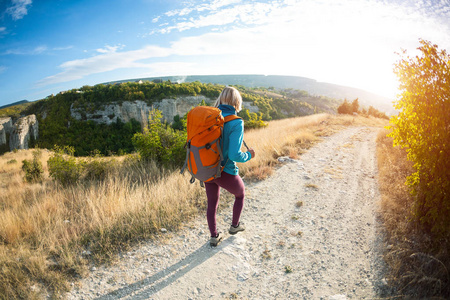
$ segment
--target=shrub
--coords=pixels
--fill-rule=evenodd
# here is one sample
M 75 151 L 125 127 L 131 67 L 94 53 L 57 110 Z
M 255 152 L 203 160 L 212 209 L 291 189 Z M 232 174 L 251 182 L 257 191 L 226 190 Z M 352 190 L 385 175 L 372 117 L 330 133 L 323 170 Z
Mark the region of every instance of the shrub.
M 373 106 L 369 106 L 367 110 L 364 108 L 359 109 L 360 107 L 358 98 L 357 98 L 351 103 L 350 103 L 345 99 L 343 103 L 339 106 L 337 110 L 338 114 L 355 114 L 353 113 L 361 114 L 367 117 L 371 115 L 372 116 L 377 118 L 388 119 L 389 119 L 384 112 L 382 112 L 376 109 Z
M 389 135 L 394 138 L 394 146 L 399 145 L 407 150 L 407 158 L 413 162 L 416 172 L 407 178 L 407 183 L 410 188 L 415 199 L 414 209 L 414 217 L 425 229 L 440 237 L 449 236 L 450 220 L 450 171 L 450 85 L 450 57 L 445 50 L 439 51 L 437 45 L 433 45 L 427 41 L 420 40 L 421 46 L 418 48 L 423 56 L 407 57 L 400 60 L 395 67 L 395 72 L 399 78 L 401 93 L 395 107 L 400 111 L 398 116 L 393 116 L 391 120 L 393 132 Z
M 262 113 L 257 114 L 255 113 L 250 113 L 248 109 L 244 109 L 240 111 L 238 115 L 244 120 L 244 125 L 245 129 L 249 129 L 262 128 L 268 126 L 268 123 L 263 121 L 262 118 Z
M 48 159 L 47 163 L 49 171 L 50 176 L 56 181 L 64 185 L 73 184 L 77 182 L 82 175 L 83 167 L 83 162 L 77 162 L 74 156 L 74 151 L 75 151 L 73 147 L 65 146 L 63 147 L 55 146 L 54 150 L 54 154 Z
M 338 107 L 337 112 L 340 114 L 351 114 L 352 112 L 352 105 L 345 99 L 343 103 Z
M 174 118 L 172 124 L 172 128 L 176 130 L 186 130 L 187 114 L 187 113 L 182 117 L 181 117 L 178 115 L 174 116 Z
M 105 179 L 106 175 L 113 169 L 114 165 L 112 160 L 108 159 L 109 160 L 103 159 L 102 160 L 102 156 L 99 150 L 94 150 L 91 154 L 90 158 L 84 163 L 83 168 L 85 172 L 85 176 L 84 179 L 89 180 L 101 180 Z
M 368 115 L 371 115 L 375 117 L 385 119 L 389 119 L 389 118 L 385 113 L 378 110 L 371 106 L 369 106 L 369 108 L 367 112 Z
M 39 150 L 34 150 L 33 153 L 33 159 L 31 160 L 23 160 L 22 170 L 25 172 L 25 180 L 30 183 L 35 182 L 41 182 L 43 178 L 43 173 L 44 173 L 42 164 L 39 160 L 41 153 Z M 9 160 L 8 163 L 10 163 Z

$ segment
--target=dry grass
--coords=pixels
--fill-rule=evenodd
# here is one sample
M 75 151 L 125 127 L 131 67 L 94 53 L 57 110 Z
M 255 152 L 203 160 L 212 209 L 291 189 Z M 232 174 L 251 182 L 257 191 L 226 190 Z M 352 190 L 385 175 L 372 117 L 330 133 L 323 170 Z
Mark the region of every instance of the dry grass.
M 318 114 L 299 118 L 295 118 L 272 121 L 268 127 L 256 130 L 247 131 L 244 138 L 249 147 L 255 148 L 256 158 L 244 164 L 239 164 L 239 168 L 248 180 L 254 179 L 259 180 L 265 179 L 272 174 L 273 167 L 278 164 L 277 158 L 281 156 L 288 156 L 295 159 L 317 142 L 320 141 L 320 137 L 328 136 L 348 126 L 375 126 L 379 127 L 387 125 L 387 121 L 370 117 L 368 118 L 358 116 Z
M 155 238 L 161 235 L 160 229 L 165 228 L 170 231 L 175 231 L 187 220 L 205 209 L 206 204 L 204 192 L 197 184 L 190 185 L 188 175 L 183 176 L 177 171 L 171 172 L 158 169 L 154 164 L 144 165 L 132 159 L 117 158 L 113 168 L 103 181 L 86 181 L 64 188 L 54 183 L 49 177 L 46 162 L 51 153 L 43 149 L 41 157 L 44 169 L 44 180 L 40 183 L 30 184 L 23 181 L 22 160 L 32 158 L 32 150 L 14 152 L 0 156 L 0 298 L 38 298 L 49 291 L 56 298 L 68 289 L 68 279 L 85 275 L 89 263 L 113 261 L 119 251 L 124 250 L 142 240 Z M 380 126 L 380 121 L 359 117 L 333 116 L 323 114 L 299 118 L 274 121 L 267 128 L 245 132 L 246 142 L 256 150 L 257 158 L 239 166 L 247 179 L 263 179 L 270 175 L 280 156 L 296 157 L 317 142 L 321 136 L 328 135 L 349 125 L 359 125 Z
M 387 249 L 385 253 L 385 259 L 390 268 L 389 283 L 396 288 L 398 295 L 405 298 L 418 299 L 430 298 L 439 299 L 450 299 L 450 259 L 449 254 L 450 241 L 433 241 L 432 237 L 420 230 L 411 219 L 411 211 L 414 200 L 405 184 L 406 177 L 414 172 L 412 163 L 406 160 L 406 152 L 399 148 L 392 148 L 392 138 L 386 137 L 387 131 L 381 131 L 377 139 L 377 153 L 379 172 L 379 184 L 382 197 L 382 213 L 387 235 Z
M 255 148 L 256 157 L 245 164 L 240 164 L 239 168 L 246 177 L 254 177 L 260 179 L 264 178 L 264 171 L 270 170 L 272 166 L 276 164 L 278 156 L 297 156 L 299 152 L 303 151 L 309 148 L 312 144 L 318 140 L 314 133 L 314 129 L 322 122 L 328 119 L 328 115 L 322 114 L 299 118 L 287 119 L 272 121 L 269 126 L 261 129 L 247 131 L 244 137 L 249 147 Z
M 162 172 L 153 165 L 140 166 L 136 165 L 123 166 L 104 180 L 62 188 L 47 179 L 42 184 L 28 184 L 23 182 L 19 163 L 13 168 L 5 164 L 9 157 L 2 157 L 1 171 L 13 174 L 2 188 L 0 200 L 0 270 L 0 294 L 10 298 L 30 298 L 38 296 L 30 290 L 29 286 L 34 284 L 37 290 L 50 289 L 56 296 L 68 289 L 66 277 L 85 274 L 88 261 L 109 261 L 119 251 L 127 248 L 138 240 L 152 238 L 159 234 L 161 227 L 174 231 L 181 225 L 183 220 L 198 214 L 198 210 L 205 209 L 204 201 L 200 201 L 202 192 L 198 185 L 190 185 L 187 177 L 175 172 Z M 20 151 L 17 157 L 24 158 L 31 158 L 31 151 Z M 93 253 L 90 255 L 82 255 L 82 253 Z

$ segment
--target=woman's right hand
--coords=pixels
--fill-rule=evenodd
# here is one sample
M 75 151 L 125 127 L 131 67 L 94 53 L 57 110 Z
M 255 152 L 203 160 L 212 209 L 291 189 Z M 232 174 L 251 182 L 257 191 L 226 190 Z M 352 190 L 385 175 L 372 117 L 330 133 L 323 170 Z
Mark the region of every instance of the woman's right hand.
M 255 156 L 255 150 L 254 152 L 253 148 L 249 148 L 248 151 L 250 152 L 251 156 L 251 158 L 254 158 Z

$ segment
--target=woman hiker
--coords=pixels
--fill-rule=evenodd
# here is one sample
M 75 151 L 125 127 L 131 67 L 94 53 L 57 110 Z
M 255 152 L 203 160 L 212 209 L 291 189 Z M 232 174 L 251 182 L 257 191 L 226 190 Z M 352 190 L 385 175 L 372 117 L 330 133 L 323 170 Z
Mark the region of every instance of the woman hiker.
M 247 152 L 241 152 L 241 147 L 243 142 L 244 126 L 242 119 L 235 119 L 224 124 L 222 136 L 223 148 L 223 158 L 222 165 L 224 168 L 220 177 L 208 182 L 204 182 L 208 201 L 207 210 L 207 218 L 209 229 L 211 234 L 210 245 L 215 247 L 222 241 L 223 237 L 217 230 L 216 225 L 216 214 L 218 206 L 220 193 L 220 188 L 223 188 L 235 196 L 235 200 L 233 208 L 233 216 L 232 223 L 229 229 L 229 233 L 233 235 L 241 231 L 245 230 L 244 226 L 239 222 L 244 202 L 245 188 L 242 179 L 239 175 L 239 170 L 235 162 L 243 163 L 255 157 L 255 151 L 250 147 Z M 242 104 L 242 98 L 238 90 L 232 87 L 226 87 L 221 93 L 215 104 L 222 112 L 223 117 L 230 115 L 235 114 L 241 110 Z

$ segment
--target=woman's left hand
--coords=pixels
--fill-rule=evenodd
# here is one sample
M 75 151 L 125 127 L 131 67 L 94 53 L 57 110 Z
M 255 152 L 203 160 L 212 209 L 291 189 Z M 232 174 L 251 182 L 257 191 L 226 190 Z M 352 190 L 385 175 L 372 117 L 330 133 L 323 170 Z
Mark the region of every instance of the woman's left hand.
M 255 152 L 253 148 L 249 148 L 248 151 L 250 152 L 251 156 L 251 158 L 254 158 L 255 156 Z

